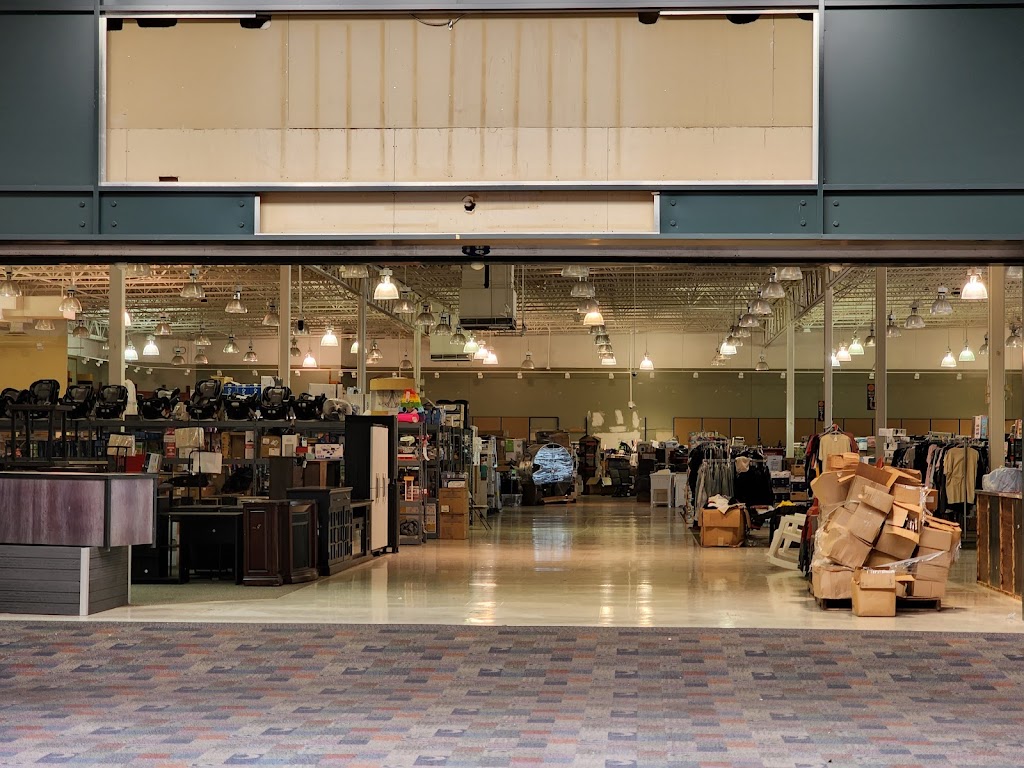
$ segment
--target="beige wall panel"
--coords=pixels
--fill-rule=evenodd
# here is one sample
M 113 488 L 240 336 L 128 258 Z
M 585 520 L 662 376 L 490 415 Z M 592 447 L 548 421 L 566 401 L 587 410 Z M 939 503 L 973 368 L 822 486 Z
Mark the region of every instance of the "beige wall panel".
M 128 177 L 127 161 L 128 141 L 128 131 L 124 129 L 113 129 L 107 131 L 107 144 L 106 148 L 107 162 L 106 175 L 108 179 L 123 180 Z
M 931 421 L 931 430 L 939 432 L 947 432 L 955 434 L 959 434 L 959 419 L 933 418 Z
M 620 59 L 621 76 L 620 109 L 621 125 L 633 127 L 690 127 L 707 125 L 706 108 L 709 95 L 704 69 L 705 65 L 698 25 L 683 24 L 625 25 L 620 27 L 621 40 Z M 661 72 L 672 73 L 672 77 L 658 76 Z
M 773 109 L 773 126 L 810 126 L 812 121 L 813 105 L 813 24 L 794 17 L 779 17 L 774 20 L 774 54 L 772 87 Z
M 609 222 L 619 226 L 615 231 L 649 232 L 653 230 L 654 216 L 651 195 L 643 193 L 619 193 L 598 195 L 545 193 L 523 194 L 486 193 L 478 196 L 478 208 L 472 215 L 465 214 L 459 194 L 360 194 L 268 193 L 261 199 L 261 232 L 268 233 L 460 232 L 465 233 L 606 231 Z
M 551 66 L 553 59 L 552 39 L 554 19 L 547 19 L 529 25 L 527 33 L 522 35 L 521 44 L 521 53 L 518 64 L 518 75 L 520 80 L 519 95 L 519 126 L 542 127 L 554 126 L 552 118 L 554 110 L 551 94 L 553 72 Z
M 550 64 L 550 97 L 552 108 L 552 125 L 560 127 L 594 125 L 586 122 L 586 70 L 589 54 L 585 41 L 585 27 L 581 19 L 562 18 L 553 20 L 551 27 L 552 33 Z
M 758 420 L 758 427 L 761 444 L 766 447 L 785 446 L 786 434 L 786 423 L 785 419 L 775 418 L 762 418 Z
M 413 26 L 422 26 L 415 22 L 407 23 L 393 23 L 386 24 L 386 56 L 383 62 L 383 81 L 386 85 L 384 90 L 385 108 L 385 125 L 395 128 L 417 127 L 418 90 L 417 55 L 418 32 Z
M 770 162 L 765 179 L 790 180 L 813 180 L 816 170 L 812 165 L 813 158 L 811 151 L 813 140 L 813 130 L 808 127 L 777 127 L 764 129 L 765 139 L 763 154 Z
M 594 18 L 585 20 L 587 51 L 587 75 L 585 84 L 587 124 L 591 126 L 609 127 L 620 125 L 622 79 L 620 63 L 621 59 L 621 24 L 618 20 L 609 18 Z
M 463 128 L 484 126 L 484 101 L 482 97 L 485 86 L 483 61 L 486 54 L 485 47 L 485 23 L 477 19 L 464 19 L 456 25 L 457 34 L 452 37 L 452 42 L 457 78 L 452 88 L 453 110 L 452 108 L 453 126 Z
M 755 418 L 732 418 L 730 426 L 730 436 L 735 437 L 743 437 L 748 445 L 754 445 L 758 444 L 758 420 Z
M 907 435 L 923 435 L 931 430 L 931 423 L 929 419 L 911 418 L 906 418 L 902 420 L 903 428 L 907 430 Z
M 391 180 L 395 179 L 394 148 L 394 131 L 382 131 L 371 129 L 345 131 L 345 161 L 347 172 L 345 180 L 358 181 L 368 181 Z
M 108 125 L 113 128 L 161 127 L 216 128 L 261 128 L 282 127 L 284 109 L 285 44 L 288 22 L 274 22 L 268 30 L 244 30 L 236 23 L 188 23 L 165 29 L 140 29 L 136 24 L 126 23 L 122 31 L 108 34 L 108 82 L 107 97 Z
M 127 179 L 156 182 L 160 176 L 178 176 L 180 182 L 213 181 L 245 181 L 254 178 L 279 178 L 281 170 L 282 133 L 271 130 L 186 130 L 182 131 L 134 129 L 128 132 Z
M 974 419 L 959 419 L 959 426 L 958 435 L 973 437 Z M 1008 420 L 1008 424 L 1013 423 Z M 1007 428 L 1007 433 L 1009 433 L 1009 428 Z
M 731 436 L 730 427 L 730 418 L 721 418 L 705 417 L 702 421 L 702 430 L 708 432 L 716 432 L 724 436 Z
M 287 127 L 292 128 L 342 128 L 348 124 L 346 116 L 349 87 L 348 48 L 349 25 L 344 22 L 328 22 L 324 20 L 293 18 L 285 22 L 288 26 L 287 71 Z
M 383 20 L 349 20 L 350 33 L 347 42 L 350 66 L 348 73 L 349 97 L 348 128 L 376 128 L 389 127 L 386 118 L 386 96 L 387 88 L 385 82 L 386 38 L 387 25 Z
M 673 435 L 682 443 L 687 443 L 689 432 L 698 432 L 702 430 L 702 419 L 699 417 L 675 417 L 673 420 Z
M 435 128 L 452 126 L 453 111 L 451 102 L 452 82 L 461 79 L 463 73 L 454 70 L 453 35 L 446 29 L 432 28 L 413 23 L 416 34 L 416 126 Z
M 708 128 L 686 129 L 631 128 L 627 129 L 611 129 L 609 141 L 609 178 L 614 179 L 629 178 L 651 180 L 674 178 L 716 179 L 716 148 L 713 130 Z M 673 176 L 680 172 L 683 176 Z
M 479 97 L 484 118 L 482 125 L 495 128 L 507 128 L 517 125 L 518 92 L 521 86 L 518 76 L 518 65 L 522 35 L 522 22 L 506 19 L 496 23 L 487 23 L 484 32 L 486 36 L 485 54 L 479 65 L 483 67 L 483 80 Z
M 704 61 L 705 86 L 711 95 L 705 116 L 706 124 L 718 127 L 733 126 L 767 126 L 772 124 L 773 25 L 767 22 L 742 25 L 722 24 L 713 19 L 699 19 L 697 25 L 708 28 L 700 46 Z

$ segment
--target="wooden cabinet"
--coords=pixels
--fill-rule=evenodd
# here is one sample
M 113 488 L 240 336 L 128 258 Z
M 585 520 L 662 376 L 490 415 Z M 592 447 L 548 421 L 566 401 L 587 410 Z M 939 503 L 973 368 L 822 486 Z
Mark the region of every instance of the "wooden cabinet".
M 243 506 L 244 522 L 244 563 L 243 584 L 253 586 L 278 586 L 284 583 L 297 583 L 315 580 L 318 576 L 316 564 L 316 529 L 316 503 L 309 501 L 270 501 L 248 503 Z
M 977 493 L 977 556 L 978 582 L 1008 594 L 1020 596 L 1024 587 L 1024 570 L 1020 567 L 1024 559 L 1024 530 L 1024 513 L 1021 494 L 979 491 Z
M 313 501 L 316 506 L 317 529 L 316 536 L 316 549 L 318 569 L 321 576 L 332 575 L 344 569 L 353 558 L 354 525 L 351 488 L 309 487 L 289 489 L 288 494 L 289 499 Z

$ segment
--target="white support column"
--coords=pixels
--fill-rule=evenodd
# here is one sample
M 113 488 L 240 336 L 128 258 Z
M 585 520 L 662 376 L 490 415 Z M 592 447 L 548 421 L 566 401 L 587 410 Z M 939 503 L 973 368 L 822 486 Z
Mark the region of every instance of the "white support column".
M 832 287 L 827 287 L 824 294 L 824 330 L 823 355 L 824 363 L 823 367 L 824 375 L 823 399 L 824 403 L 824 428 L 827 429 L 833 422 L 833 371 L 831 363 L 831 354 L 833 347 L 833 302 L 834 296 Z M 826 267 L 825 281 L 829 280 L 828 271 Z
M 282 386 L 290 386 L 290 343 L 291 321 L 291 266 L 280 266 L 280 274 L 278 308 L 280 320 L 278 332 L 278 375 Z
M 1005 435 L 1006 407 L 1005 403 L 1006 363 L 1004 331 L 1005 313 L 1005 268 L 1001 265 L 990 265 L 988 272 L 989 282 L 989 310 L 988 333 L 989 337 L 988 376 L 988 389 L 989 455 L 990 469 L 1004 467 L 1006 450 Z
M 356 356 L 357 360 L 357 380 L 356 384 L 364 402 L 368 404 L 366 357 L 368 351 L 367 336 L 367 303 L 368 279 L 359 279 L 360 285 L 360 295 L 358 304 L 357 323 L 357 331 L 358 351 Z
M 423 331 L 421 327 L 417 326 L 413 334 L 413 375 L 416 389 L 418 391 L 422 389 L 422 376 L 421 372 Z M 421 397 L 423 392 L 420 392 Z
M 796 387 L 795 368 L 795 337 L 795 322 L 791 318 L 786 330 L 786 456 L 794 459 L 795 427 L 795 391 Z
M 875 414 L 876 458 L 884 457 L 884 441 L 877 438 L 878 431 L 887 427 L 887 338 L 885 333 L 887 321 L 887 272 L 885 267 L 875 267 L 875 320 L 874 327 L 876 339 L 875 352 Z
M 112 264 L 109 270 L 109 317 L 108 340 L 109 344 L 108 373 L 108 384 L 125 386 L 126 378 L 124 355 L 126 343 L 125 311 L 126 307 L 125 274 L 125 263 Z

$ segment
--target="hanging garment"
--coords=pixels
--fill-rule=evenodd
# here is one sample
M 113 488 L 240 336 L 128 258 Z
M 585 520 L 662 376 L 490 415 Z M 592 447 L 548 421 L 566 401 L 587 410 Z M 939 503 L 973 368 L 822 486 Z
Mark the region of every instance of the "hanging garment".
M 855 450 L 854 445 L 849 436 L 844 433 L 826 433 L 819 438 L 818 459 L 824 467 L 828 456 L 838 454 L 851 452 Z
M 948 504 L 957 504 L 965 502 L 973 504 L 975 500 L 976 482 L 979 458 L 978 451 L 972 447 L 954 447 L 946 451 L 942 466 L 945 476 L 946 500 Z

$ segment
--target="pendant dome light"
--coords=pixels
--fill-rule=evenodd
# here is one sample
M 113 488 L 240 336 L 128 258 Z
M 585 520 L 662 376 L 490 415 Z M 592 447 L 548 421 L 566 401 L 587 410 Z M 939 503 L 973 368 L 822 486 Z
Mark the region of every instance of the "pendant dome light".
M 185 350 L 177 346 L 174 350 L 174 356 L 172 357 L 171 364 L 175 366 L 183 366 L 186 362 L 183 354 Z
M 970 349 L 968 340 L 965 337 L 964 346 L 960 353 L 958 358 L 959 362 L 975 362 L 976 358 L 975 353 Z
M 925 323 L 924 318 L 919 314 L 918 305 L 916 302 L 911 305 L 911 311 L 904 323 L 904 328 L 911 330 L 919 330 L 925 328 Z
M 489 349 L 486 357 L 482 361 L 483 365 L 488 365 L 490 366 L 498 364 L 498 360 L 495 352 L 493 349 Z
M 735 326 L 731 326 L 729 336 L 731 338 L 733 346 L 738 348 L 744 345 L 743 337 Z
M 311 347 L 308 347 L 306 355 L 303 360 L 302 364 L 302 368 L 307 369 L 312 369 L 317 367 L 317 362 L 315 358 L 312 353 Z
M 473 358 L 475 360 L 482 361 L 487 358 L 488 353 L 488 349 L 486 340 L 481 340 L 479 344 L 477 351 L 474 353 Z
M 766 355 L 764 351 L 762 351 L 759 357 L 759 359 L 755 367 L 755 371 L 762 372 L 768 371 L 770 370 L 766 359 Z
M 297 344 L 297 340 L 295 337 L 291 337 L 289 353 L 290 357 L 297 358 L 301 356 L 301 350 Z
M 596 294 L 596 290 L 594 284 L 584 280 L 581 280 L 573 285 L 570 296 L 574 298 L 593 298 Z
M 848 351 L 851 356 L 860 356 L 864 355 L 864 348 L 859 338 L 859 334 L 855 333 L 849 346 Z
M 639 365 L 639 370 L 650 371 L 654 370 L 654 364 L 652 360 L 646 351 Z
M 748 302 L 746 312 L 740 315 L 739 320 L 739 326 L 748 329 L 755 329 L 760 327 L 760 321 L 756 315 L 751 312 L 751 303 Z
M 380 349 L 376 340 L 373 340 L 368 355 L 372 360 L 373 364 L 382 361 L 384 357 Z
M 751 311 L 754 315 L 764 317 L 772 314 L 772 306 L 759 294 L 757 298 L 751 303 Z
M 240 352 L 239 348 L 236 343 L 234 334 L 230 334 L 227 342 L 224 347 L 222 351 L 227 354 L 236 354 Z
M 845 343 L 840 343 L 838 352 L 836 354 L 836 359 L 841 363 L 848 362 L 852 362 L 852 357 Z
M 354 339 L 352 343 L 349 350 L 350 354 L 357 354 L 359 351 L 359 343 L 358 339 Z
M 987 289 L 981 279 L 981 274 L 979 270 L 973 269 L 968 271 L 968 277 L 966 282 L 961 291 L 961 300 L 974 301 L 987 300 L 988 296 Z
M 84 321 L 79 319 L 72 332 L 72 336 L 75 338 L 87 338 L 91 335 L 88 329 L 84 324 Z
M 874 326 L 873 323 L 870 327 L 869 334 L 865 339 L 864 346 L 868 348 L 872 348 L 876 346 L 876 339 L 874 331 Z
M 410 300 L 407 292 L 403 291 L 394 308 L 394 312 L 401 314 L 414 314 L 417 310 L 416 305 Z
M 751 338 L 752 334 L 750 328 L 738 324 L 733 326 L 732 327 L 732 331 L 735 337 L 743 339 Z M 738 317 L 742 318 L 742 314 Z
M 833 369 L 837 369 L 841 367 L 841 363 L 837 356 L 836 350 L 832 350 L 831 355 L 831 366 Z
M 66 289 L 66 294 L 58 306 L 58 311 L 66 316 L 70 315 L 74 316 L 83 311 L 82 305 L 80 301 L 76 296 L 76 289 L 73 284 Z
M 777 269 L 777 279 L 780 281 L 798 281 L 803 279 L 802 269 L 798 266 L 785 266 Z
M 212 342 L 206 333 L 204 327 L 201 325 L 197 336 L 194 343 L 197 347 L 205 347 L 212 346 Z
M 205 365 L 209 363 L 208 359 L 205 353 L 202 349 L 198 349 L 194 357 L 194 364 Z
M 1020 326 L 1013 322 L 1010 326 L 1010 336 L 1007 337 L 1004 344 L 1006 348 L 1013 349 L 1019 349 L 1024 348 L 1024 339 L 1022 339 Z
M 886 338 L 899 338 L 902 334 L 900 328 L 895 322 L 895 317 L 893 313 L 890 313 L 886 330 Z
M 159 349 L 155 342 L 155 338 L 152 334 L 147 337 L 147 342 L 143 349 L 142 354 L 144 356 L 159 356 Z
M 168 336 L 172 335 L 172 330 L 166 314 L 161 314 L 155 329 L 154 334 L 160 336 Z
M 258 357 L 254 350 L 252 341 L 250 340 L 247 351 L 243 357 L 243 361 L 247 363 L 258 363 Z
M 346 279 L 365 279 L 369 277 L 369 271 L 367 265 L 347 265 L 339 268 L 339 276 Z
M 200 300 L 205 298 L 205 290 L 198 282 L 198 269 L 192 268 L 189 275 L 189 282 L 185 283 L 179 294 L 182 299 L 193 300 Z
M 480 348 L 480 344 L 476 340 L 472 332 L 468 337 L 463 349 L 463 352 L 468 355 L 475 355 Z
M 1010 265 L 1005 268 L 1005 278 L 1012 280 L 1021 280 L 1024 275 L 1024 267 L 1021 265 Z
M 454 333 L 450 321 L 450 316 L 444 313 L 440 314 L 440 319 L 433 332 L 435 336 L 450 336 Z
M 611 355 L 601 358 L 601 366 L 613 366 L 617 365 L 617 361 L 613 353 Z
M 413 373 L 414 369 L 412 362 L 409 359 L 407 354 L 403 354 L 403 358 L 400 362 L 398 370 L 400 374 L 405 373 L 409 374 Z
M 5 279 L 0 284 L 0 297 L 7 298 L 17 298 L 22 296 L 22 291 L 17 282 L 13 281 L 13 270 L 7 269 L 5 273 Z
M 395 300 L 399 298 L 399 291 L 397 285 L 391 281 L 392 270 L 385 268 L 380 270 L 380 280 L 375 287 L 373 297 L 376 301 L 387 300 Z
M 563 268 L 560 275 L 564 278 L 568 278 L 587 279 L 589 276 L 589 267 L 580 265 L 571 265 Z
M 128 339 L 124 354 L 125 361 L 130 362 L 135 362 L 139 360 L 139 354 L 131 339 Z
M 436 323 L 436 319 L 431 310 L 430 303 L 424 303 L 422 310 L 417 316 L 415 320 L 416 325 L 420 326 L 424 331 L 428 332 Z
M 596 298 L 587 298 L 580 301 L 577 306 L 577 313 L 580 314 L 585 315 L 600 308 Z
M 459 323 L 457 324 L 451 338 L 451 346 L 465 346 L 468 340 Z
M 328 325 L 325 330 L 325 332 L 321 338 L 320 343 L 321 347 L 339 347 L 339 342 L 337 337 L 335 334 L 332 326 Z
M 604 319 L 599 307 L 595 301 L 595 307 L 584 316 L 583 325 L 588 327 L 604 324 Z
M 730 357 L 737 354 L 736 346 L 729 342 L 731 341 L 727 337 L 721 344 L 719 348 L 719 354 L 726 357 Z
M 941 368 L 957 368 L 957 363 L 952 353 L 951 348 L 947 348 L 947 351 L 940 364 Z
M 276 304 L 273 300 L 268 302 L 268 310 L 262 321 L 262 325 L 266 327 L 280 327 L 280 317 L 277 311 Z
M 930 307 L 930 314 L 937 316 L 947 316 L 953 314 L 953 306 L 948 300 L 949 289 L 945 286 L 939 286 L 937 289 L 937 297 Z
M 978 355 L 983 356 L 987 356 L 989 353 L 989 337 L 986 333 L 984 337 L 984 342 L 982 346 L 978 349 Z
M 609 344 L 610 342 L 610 336 L 606 333 L 602 333 L 595 335 L 594 340 L 594 345 Z
M 34 329 L 38 331 L 47 332 L 54 331 L 55 327 L 52 321 L 44 318 L 36 320 L 34 324 Z
M 124 310 L 124 324 L 126 328 L 132 326 L 132 317 L 128 309 Z
M 128 278 L 143 278 L 151 276 L 151 268 L 149 264 L 143 263 L 132 263 L 127 265 L 126 264 L 125 276 Z
M 768 281 L 762 288 L 761 294 L 764 299 L 771 299 L 775 300 L 785 298 L 786 293 L 784 287 L 777 281 L 775 273 L 769 277 Z
M 229 314 L 244 314 L 248 313 L 248 308 L 241 302 L 241 286 L 236 286 L 232 298 L 225 307 L 225 312 Z

